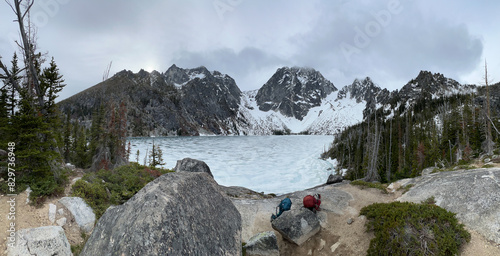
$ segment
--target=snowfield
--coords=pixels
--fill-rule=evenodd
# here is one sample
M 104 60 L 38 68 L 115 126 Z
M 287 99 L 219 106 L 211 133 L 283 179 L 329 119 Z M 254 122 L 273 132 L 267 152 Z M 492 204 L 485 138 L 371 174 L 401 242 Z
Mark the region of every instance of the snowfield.
M 334 134 L 349 126 L 353 125 L 362 121 L 363 117 L 363 111 L 366 105 L 365 101 L 358 102 L 348 94 L 342 98 L 338 97 L 338 91 L 332 93 L 322 100 L 322 105 L 311 108 L 306 116 L 301 121 L 293 117 L 284 116 L 282 113 L 271 110 L 266 112 L 260 110 L 255 99 L 257 91 L 249 91 L 243 93 L 241 100 L 238 117 L 248 122 L 239 125 L 238 130 L 242 133 L 248 135 L 261 135 L 270 134 L 275 130 L 290 130 L 290 132 L 296 134 L 304 132 L 310 134 Z

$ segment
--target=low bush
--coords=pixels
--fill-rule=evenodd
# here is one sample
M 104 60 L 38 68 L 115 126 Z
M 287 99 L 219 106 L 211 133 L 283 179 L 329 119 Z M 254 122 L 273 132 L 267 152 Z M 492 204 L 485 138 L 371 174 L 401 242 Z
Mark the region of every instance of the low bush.
M 404 194 L 409 191 L 412 187 L 414 187 L 415 184 L 408 184 L 408 185 L 401 187 L 398 188 L 398 190 L 403 190 L 402 194 Z
M 381 183 L 365 182 L 367 181 L 360 180 L 356 180 L 349 183 L 352 185 L 356 185 L 361 187 L 362 188 L 375 188 L 380 190 L 384 193 L 388 193 L 386 189 L 387 187 L 387 186 Z
M 29 197 L 30 200 L 34 206 L 39 206 L 43 204 L 47 198 L 54 196 L 60 196 L 64 193 L 64 189 L 68 182 L 68 177 L 71 170 L 63 167 L 57 170 L 57 175 L 50 172 L 22 172 L 16 173 L 16 176 L 9 177 L 6 172 L 0 175 L 6 182 L 0 182 L 0 194 L 18 194 L 24 192 L 29 186 L 32 191 Z M 15 180 L 15 184 L 14 191 L 11 191 L 7 183 L 12 181 L 8 179 L 11 178 Z
M 360 215 L 365 215 L 369 221 L 366 224 L 367 230 L 373 230 L 375 233 L 375 238 L 371 240 L 367 255 L 457 255 L 461 246 L 465 243 L 470 241 L 470 235 L 464 228 L 463 224 L 460 225 L 454 214 L 431 203 L 435 200 L 431 199 L 422 204 L 418 204 L 406 202 L 377 203 L 361 208 Z
M 97 218 L 100 218 L 109 206 L 114 205 L 118 205 L 124 203 L 134 195 L 148 183 L 161 175 L 171 171 L 171 170 L 159 168 L 153 168 L 142 166 L 136 163 L 131 164 L 119 167 L 113 170 L 103 170 L 93 173 L 89 173 L 85 175 L 73 185 L 73 191 L 72 195 L 83 198 L 95 212 Z

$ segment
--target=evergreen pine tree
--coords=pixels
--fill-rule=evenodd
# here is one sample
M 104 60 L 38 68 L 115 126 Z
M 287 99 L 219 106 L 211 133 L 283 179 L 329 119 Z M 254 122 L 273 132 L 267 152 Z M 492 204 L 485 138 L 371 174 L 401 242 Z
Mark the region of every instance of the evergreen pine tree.
M 165 164 L 163 161 L 163 153 L 160 147 L 153 142 L 153 144 L 151 152 L 149 158 L 149 165 L 154 168 L 155 167 L 159 165 L 163 165 Z

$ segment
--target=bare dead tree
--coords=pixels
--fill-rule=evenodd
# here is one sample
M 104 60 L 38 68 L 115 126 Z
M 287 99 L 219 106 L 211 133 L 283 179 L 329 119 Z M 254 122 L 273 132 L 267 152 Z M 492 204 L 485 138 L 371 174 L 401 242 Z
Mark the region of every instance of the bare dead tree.
M 493 154 L 493 150 L 494 144 L 492 137 L 491 126 L 492 122 L 488 122 L 488 120 L 491 120 L 490 105 L 489 83 L 487 64 L 486 59 L 485 62 L 485 74 L 484 78 L 486 89 L 486 122 L 486 136 L 485 147 L 485 151 L 487 155 L 491 155 Z
M 29 20 L 29 12 L 34 3 L 34 0 L 13 0 L 13 4 L 8 0 L 4 0 L 11 8 L 16 16 L 15 22 L 18 22 L 21 41 L 21 43 L 16 42 L 21 49 L 24 57 L 25 66 L 22 70 L 27 70 L 29 84 L 33 87 L 35 95 L 33 95 L 37 102 L 37 104 L 42 110 L 45 103 L 44 94 L 41 88 L 37 70 L 35 64 L 34 42 L 31 36 L 29 36 L 26 27 L 25 21 L 28 20 L 28 30 L 30 30 L 29 26 L 31 26 Z M 24 92 L 23 88 L 15 78 L 16 74 L 12 74 L 7 67 L 7 66 L 2 63 L 0 55 L 0 69 L 3 70 L 4 74 L 0 74 L 0 78 L 5 79 L 10 83 L 17 92 L 21 94 Z M 20 10 L 23 4 L 25 4 L 24 10 Z M 31 93 L 30 89 L 27 93 Z
M 106 69 L 103 75 L 103 81 L 107 80 L 109 77 L 109 73 L 112 65 L 112 61 L 111 61 L 106 68 Z
M 365 181 L 371 182 L 372 181 L 379 181 L 380 179 L 380 175 L 379 175 L 377 170 L 378 158 L 378 154 L 380 142 L 381 132 L 378 131 L 379 128 L 377 123 L 377 119 L 376 110 L 375 113 L 375 117 L 374 132 L 373 136 L 372 145 L 369 145 L 372 151 L 369 157 L 369 162 L 367 172 L 367 174 L 365 178 Z
M 388 156 L 388 158 L 387 165 L 386 176 L 387 181 L 390 182 L 391 172 L 391 165 L 392 147 L 392 117 L 390 120 L 389 143 Z

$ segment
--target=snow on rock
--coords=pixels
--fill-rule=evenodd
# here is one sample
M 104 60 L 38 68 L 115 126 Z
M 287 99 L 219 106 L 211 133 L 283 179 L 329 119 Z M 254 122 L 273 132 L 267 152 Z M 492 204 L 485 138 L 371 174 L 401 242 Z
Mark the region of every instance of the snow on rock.
M 325 134 L 333 134 L 337 133 L 346 127 L 353 125 L 362 121 L 363 117 L 363 111 L 366 106 L 366 101 L 357 102 L 356 99 L 349 97 L 338 97 L 338 91 L 333 92 L 323 99 L 320 106 L 310 108 L 307 114 L 300 120 L 293 117 L 285 116 L 280 112 L 271 110 L 267 111 L 260 110 L 255 99 L 256 91 L 250 91 L 244 92 L 241 99 L 240 108 L 238 115 L 241 119 L 247 120 L 246 124 L 239 124 L 238 130 L 243 133 L 249 135 L 258 135 L 271 134 L 276 130 L 288 130 L 292 133 Z

